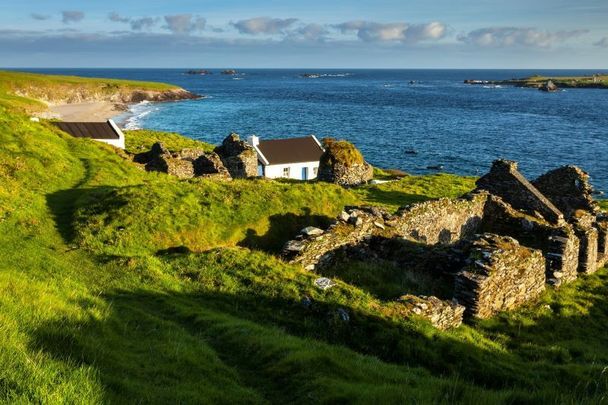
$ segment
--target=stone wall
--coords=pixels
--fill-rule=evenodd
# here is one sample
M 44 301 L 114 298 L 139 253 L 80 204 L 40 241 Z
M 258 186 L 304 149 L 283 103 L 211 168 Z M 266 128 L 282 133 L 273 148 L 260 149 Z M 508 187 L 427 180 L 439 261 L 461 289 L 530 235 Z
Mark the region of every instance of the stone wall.
M 356 164 L 348 166 L 340 163 L 328 164 L 324 164 L 322 160 L 318 170 L 318 180 L 338 184 L 342 186 L 354 186 L 366 183 L 373 179 L 373 167 L 367 163 L 360 164 Z
M 598 230 L 593 225 L 589 219 L 586 221 L 581 221 L 574 226 L 574 230 L 580 241 L 580 246 L 578 262 L 579 262 L 578 269 L 580 273 L 590 274 L 596 272 L 598 268 Z
M 536 298 L 542 293 L 545 287 L 545 261 L 540 251 L 523 247 L 513 238 L 489 234 L 484 234 L 479 236 L 473 241 L 470 256 L 471 264 L 464 268 L 456 277 L 454 298 L 466 307 L 465 315 L 480 318 L 487 318 L 499 312 L 516 308 L 527 302 Z
M 488 194 L 480 193 L 460 199 L 443 199 L 414 204 L 399 210 L 396 214 L 390 214 L 376 207 L 347 207 L 324 234 L 310 236 L 300 235 L 294 240 L 288 242 L 283 249 L 283 257 L 294 263 L 301 263 L 307 270 L 312 270 L 319 264 L 329 263 L 334 252 L 340 247 L 357 244 L 364 240 L 377 236 L 388 238 L 400 237 L 427 244 L 450 244 L 462 238 L 468 238 L 478 232 Z
M 238 134 L 233 133 L 223 140 L 222 144 L 214 150 L 220 157 L 225 167 L 226 167 L 232 178 L 243 178 L 256 177 L 258 174 L 258 161 L 257 154 L 254 148 L 246 142 L 241 140 Z
M 568 219 L 576 216 L 577 211 L 581 210 L 589 212 L 597 212 L 599 209 L 598 205 L 593 199 L 592 194 L 593 190 L 589 183 L 589 177 L 587 173 L 575 166 L 564 166 L 548 172 L 531 183 L 557 207 L 564 215 Z
M 526 212 L 532 215 L 541 217 L 552 223 L 558 224 L 564 221 L 563 215 L 558 209 L 517 170 L 517 163 L 512 161 L 504 160 L 497 160 L 493 164 L 489 173 L 482 177 L 476 182 L 479 189 L 487 191 L 494 195 L 498 196 L 515 208 Z
M 464 238 L 469 238 L 479 231 L 488 194 L 484 193 L 470 194 L 460 199 L 441 199 L 415 204 L 402 208 L 392 217 L 386 223 L 393 227 L 399 236 L 428 244 L 449 244 Z
M 571 226 L 567 224 L 557 225 L 551 224 L 542 219 L 533 217 L 525 213 L 516 210 L 497 196 L 491 196 L 485 206 L 484 217 L 481 228 L 485 232 L 508 236 L 515 238 L 523 245 L 530 248 L 542 250 L 547 262 L 546 273 L 547 281 L 554 286 L 559 286 L 565 282 L 571 281 L 577 278 L 578 270 L 579 240 Z
M 454 300 L 450 301 L 445 301 L 433 296 L 417 296 L 408 294 L 401 297 L 397 300 L 405 307 L 406 315 L 414 314 L 428 320 L 431 324 L 439 329 L 444 330 L 460 326 L 463 320 L 463 316 L 466 308 Z
M 184 149 L 180 152 L 172 153 L 165 148 L 161 142 L 154 144 L 149 152 L 143 153 L 135 156 L 134 161 L 142 163 L 147 171 L 158 171 L 184 179 L 196 177 L 203 177 L 224 180 L 231 180 L 230 175 L 217 154 L 197 149 Z

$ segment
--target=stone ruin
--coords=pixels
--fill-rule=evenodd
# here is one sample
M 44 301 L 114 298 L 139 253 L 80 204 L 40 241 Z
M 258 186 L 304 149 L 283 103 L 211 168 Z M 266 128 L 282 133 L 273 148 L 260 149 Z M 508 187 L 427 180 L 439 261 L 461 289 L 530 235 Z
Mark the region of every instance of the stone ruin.
M 318 172 L 318 180 L 333 183 L 348 187 L 364 184 L 373 179 L 373 167 L 368 163 L 364 159 L 360 152 L 351 143 L 344 141 L 337 141 L 331 138 L 327 138 L 323 140 L 325 151 L 321 157 Z
M 223 140 L 223 143 L 214 150 L 220 157 L 222 162 L 233 178 L 243 178 L 254 177 L 258 175 L 258 160 L 257 153 L 253 147 L 246 142 L 241 140 L 238 134 L 233 133 Z
M 135 162 L 143 164 L 147 171 L 156 171 L 166 173 L 182 179 L 197 177 L 219 180 L 230 180 L 234 178 L 245 178 L 257 176 L 257 155 L 253 148 L 239 139 L 238 135 L 232 133 L 223 141 L 222 145 L 216 148 L 214 152 L 209 152 L 199 149 L 184 149 L 179 152 L 171 152 L 165 148 L 163 144 L 159 142 L 154 144 L 149 152 L 139 154 L 134 157 Z
M 407 294 L 396 300 L 403 306 L 403 316 L 416 315 L 425 318 L 441 330 L 457 326 L 466 318 L 488 318 L 499 312 L 514 309 L 537 298 L 548 284 L 556 288 L 577 278 L 579 273 L 592 273 L 604 265 L 608 256 L 608 223 L 592 197 L 592 191 L 587 174 L 572 165 L 551 171 L 531 182 L 519 173 L 516 162 L 499 160 L 494 162 L 490 172 L 477 181 L 477 189 L 461 198 L 432 200 L 403 207 L 393 214 L 377 207 L 347 207 L 327 230 L 308 230 L 285 244 L 282 255 L 285 260 L 302 266 L 307 270 L 321 273 L 345 258 L 356 257 L 371 261 L 384 260 L 396 264 L 399 271 L 421 271 L 440 282 L 447 282 L 452 298 Z

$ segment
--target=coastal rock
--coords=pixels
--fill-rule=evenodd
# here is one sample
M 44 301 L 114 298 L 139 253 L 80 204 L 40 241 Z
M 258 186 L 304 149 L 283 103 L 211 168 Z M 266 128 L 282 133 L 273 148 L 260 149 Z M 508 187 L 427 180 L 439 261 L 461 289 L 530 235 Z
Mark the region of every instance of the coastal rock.
M 325 150 L 321 158 L 318 173 L 318 180 L 338 184 L 344 186 L 355 186 L 366 183 L 373 178 L 373 167 L 366 162 L 361 154 L 352 144 L 345 141 L 336 141 L 332 139 L 323 139 Z
M 226 75 L 235 75 L 239 73 L 236 70 L 232 69 L 222 70 L 221 74 Z
M 189 70 L 185 72 L 185 74 L 190 75 L 211 75 L 212 73 L 211 71 L 203 69 L 195 69 L 193 70 Z
M 552 80 L 548 80 L 546 83 L 542 84 L 539 88 L 540 91 L 549 92 L 554 92 L 559 91 L 559 88 L 554 84 Z
M 233 178 L 245 178 L 258 176 L 258 161 L 257 154 L 254 148 L 246 142 L 241 140 L 238 134 L 233 133 L 224 139 L 221 145 L 214 150 L 220 157 L 223 163 Z
M 322 235 L 324 232 L 323 230 L 316 227 L 310 226 L 301 230 L 301 234 L 307 237 L 313 237 Z

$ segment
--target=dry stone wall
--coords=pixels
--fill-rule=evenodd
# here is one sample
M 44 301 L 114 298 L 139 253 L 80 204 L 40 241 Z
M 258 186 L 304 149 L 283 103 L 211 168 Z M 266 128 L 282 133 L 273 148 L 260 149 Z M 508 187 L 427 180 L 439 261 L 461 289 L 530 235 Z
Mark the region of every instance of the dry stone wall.
M 552 285 L 557 286 L 576 279 L 578 272 L 579 240 L 569 224 L 553 225 L 542 219 L 533 217 L 525 213 L 516 210 L 497 196 L 491 196 L 486 203 L 482 227 L 483 231 L 512 237 L 518 240 L 522 245 L 532 248 L 542 250 L 545 256 L 547 265 L 546 270 L 547 281 Z
M 399 236 L 428 244 L 451 244 L 461 239 L 471 237 L 479 230 L 484 213 L 485 204 L 488 196 L 485 192 L 466 196 L 459 199 L 442 199 L 415 204 L 401 209 L 387 221 L 388 225 L 393 227 Z
M 221 180 L 231 180 L 231 177 L 218 155 L 213 152 L 207 152 L 203 150 L 195 149 L 184 149 L 180 152 L 172 153 L 165 148 L 162 143 L 155 143 L 149 152 L 135 156 L 134 161 L 144 164 L 147 171 L 159 171 L 182 179 L 186 179 L 196 177 L 203 177 Z
M 477 191 L 458 199 L 440 199 L 404 207 L 392 214 L 375 207 L 347 207 L 327 230 L 307 229 L 285 245 L 284 258 L 309 270 L 318 270 L 346 257 L 378 259 L 403 265 L 404 271 L 411 271 L 408 261 L 417 260 L 416 272 L 422 270 L 425 275 L 454 281 L 454 302 L 444 301 L 439 298 L 406 294 L 398 300 L 405 316 L 420 315 L 439 328 L 455 327 L 461 323 L 463 314 L 484 319 L 498 312 L 515 308 L 537 298 L 548 284 L 558 287 L 577 278 L 578 273 L 592 273 L 608 261 L 608 217 L 598 214 L 597 204 L 593 201 L 587 175 L 577 167 L 567 166 L 547 173 L 535 181 L 538 189 L 519 173 L 515 162 L 501 160 L 494 162 L 491 172 L 479 179 Z M 407 253 L 411 246 L 420 251 L 424 258 Z M 420 245 L 428 245 L 431 249 L 421 249 Z
M 436 327 L 441 330 L 445 330 L 457 327 L 462 324 L 465 308 L 464 306 L 459 304 L 456 300 L 446 301 L 433 296 L 418 296 L 407 294 L 397 300 L 406 308 L 406 314 L 414 314 L 427 320 Z
M 589 175 L 578 167 L 574 166 L 564 166 L 548 172 L 531 183 L 557 207 L 564 215 L 567 219 L 575 217 L 578 211 L 595 212 L 599 210 L 598 204 L 594 200 L 592 196 L 593 190 L 589 183 Z
M 243 178 L 254 177 L 258 175 L 258 161 L 257 154 L 254 148 L 246 142 L 241 140 L 238 134 L 233 133 L 223 140 L 222 144 L 214 150 L 220 157 L 225 167 L 226 167 L 232 178 Z
M 304 234 L 284 245 L 283 256 L 287 259 L 303 265 L 307 270 L 314 270 L 318 264 L 330 263 L 333 252 L 344 245 L 353 245 L 375 236 L 390 238 L 400 237 L 427 244 L 450 244 L 462 238 L 468 238 L 478 232 L 484 211 L 484 206 L 488 196 L 485 192 L 454 200 L 442 199 L 416 204 L 403 208 L 393 215 L 375 207 L 348 207 L 324 234 L 306 238 Z
M 563 215 L 557 208 L 518 171 L 516 162 L 505 160 L 497 160 L 493 164 L 489 173 L 482 177 L 476 182 L 479 189 L 487 191 L 494 195 L 498 196 L 515 208 L 543 218 L 552 223 L 558 224 L 564 221 Z
M 484 234 L 477 237 L 473 242 L 470 255 L 471 264 L 465 267 L 456 277 L 454 295 L 457 301 L 465 306 L 467 315 L 479 318 L 487 318 L 501 311 L 510 310 L 538 297 L 545 288 L 545 262 L 541 252 L 521 246 L 514 238 L 489 234 Z

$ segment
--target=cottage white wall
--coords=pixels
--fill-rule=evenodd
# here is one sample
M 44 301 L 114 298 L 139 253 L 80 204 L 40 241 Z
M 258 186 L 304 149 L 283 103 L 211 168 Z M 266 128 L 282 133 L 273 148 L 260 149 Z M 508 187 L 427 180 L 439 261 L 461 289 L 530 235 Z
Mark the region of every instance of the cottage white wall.
M 103 142 L 122 149 L 125 149 L 125 141 L 124 137 L 119 138 L 121 139 L 93 139 L 100 142 Z
M 312 161 L 314 162 L 294 163 L 290 164 L 286 164 L 268 165 L 264 167 L 264 173 L 265 177 L 270 178 L 283 178 L 283 169 L 289 166 L 290 170 L 290 179 L 302 180 L 302 169 L 307 166 L 308 170 L 308 180 L 314 179 L 317 177 L 314 169 L 319 167 L 319 161 Z
M 125 136 L 121 129 L 120 129 L 112 119 L 110 119 L 106 122 L 112 127 L 115 132 L 119 137 L 119 139 L 97 139 L 95 140 L 101 141 L 122 149 L 125 149 Z

